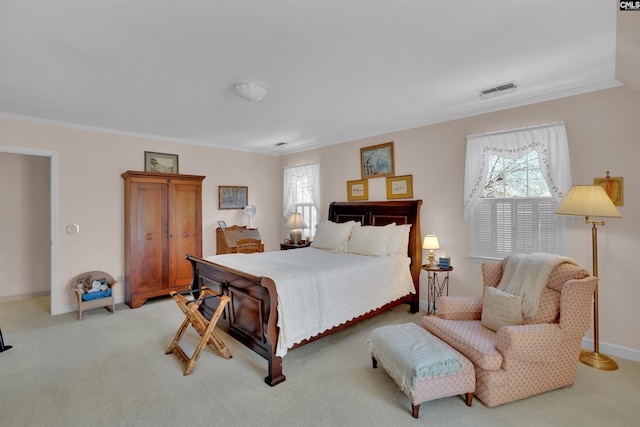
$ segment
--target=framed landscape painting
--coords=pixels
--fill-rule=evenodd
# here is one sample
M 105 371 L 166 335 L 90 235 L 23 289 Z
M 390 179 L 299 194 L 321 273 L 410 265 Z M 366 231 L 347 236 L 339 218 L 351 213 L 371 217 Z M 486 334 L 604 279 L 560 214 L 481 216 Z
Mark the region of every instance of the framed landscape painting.
M 394 176 L 394 161 L 393 142 L 386 143 L 373 146 L 361 148 L 361 171 L 362 179 L 381 177 L 390 176 Z
M 178 174 L 178 155 L 174 154 L 151 152 L 145 151 L 145 172 L 154 172 Z
M 248 203 L 248 186 L 219 186 L 218 199 L 219 209 L 243 209 Z

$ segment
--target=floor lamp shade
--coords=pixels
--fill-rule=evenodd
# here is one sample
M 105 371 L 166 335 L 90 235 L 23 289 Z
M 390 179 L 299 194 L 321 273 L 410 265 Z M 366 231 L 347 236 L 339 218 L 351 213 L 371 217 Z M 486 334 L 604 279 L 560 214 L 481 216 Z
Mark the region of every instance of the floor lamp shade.
M 578 185 L 572 187 L 567 194 L 555 209 L 555 214 L 564 215 L 592 217 L 610 217 L 621 218 L 622 216 L 602 187 L 598 186 L 584 185 Z
M 593 275 L 598 277 L 597 225 L 604 226 L 604 220 L 593 220 L 588 217 L 622 218 L 622 216 L 601 186 L 577 185 L 572 187 L 553 212 L 559 215 L 584 216 L 587 224 L 592 223 L 592 261 Z M 599 325 L 598 302 L 598 283 L 594 295 L 594 351 L 582 350 L 580 356 L 580 361 L 588 366 L 603 370 L 616 370 L 618 367 L 616 362 L 607 356 L 599 353 Z

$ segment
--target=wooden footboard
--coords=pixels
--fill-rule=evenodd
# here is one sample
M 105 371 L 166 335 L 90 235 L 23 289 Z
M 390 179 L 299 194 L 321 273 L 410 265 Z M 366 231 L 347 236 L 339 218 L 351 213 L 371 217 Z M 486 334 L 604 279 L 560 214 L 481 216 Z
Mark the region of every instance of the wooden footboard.
M 264 381 L 271 386 L 277 385 L 285 380 L 282 370 L 282 358 L 276 355 L 277 336 L 278 332 L 277 323 L 277 296 L 274 282 L 270 278 L 257 277 L 216 264 L 195 256 L 187 255 L 186 259 L 191 262 L 193 270 L 193 278 L 191 289 L 195 291 L 205 286 L 221 294 L 230 296 L 230 300 L 223 314 L 217 324 L 220 328 L 268 361 L 268 375 Z M 208 300 L 200 307 L 205 317 L 209 320 L 215 310 L 214 301 Z

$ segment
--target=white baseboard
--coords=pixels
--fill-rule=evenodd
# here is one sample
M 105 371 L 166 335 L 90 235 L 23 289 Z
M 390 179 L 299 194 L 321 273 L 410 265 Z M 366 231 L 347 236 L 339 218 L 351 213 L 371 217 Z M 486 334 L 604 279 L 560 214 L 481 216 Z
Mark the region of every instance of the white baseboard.
M 5 296 L 0 296 L 0 303 L 16 301 L 20 300 L 36 298 L 46 296 L 47 296 L 51 293 L 47 290 L 46 291 L 32 292 L 22 294 L 18 294 Z
M 599 352 L 603 354 L 610 356 L 615 356 L 633 361 L 640 362 L 640 350 L 636 349 L 629 348 L 621 346 L 600 341 L 599 346 Z M 594 350 L 594 344 L 593 339 L 589 338 L 583 338 L 582 343 L 582 348 Z

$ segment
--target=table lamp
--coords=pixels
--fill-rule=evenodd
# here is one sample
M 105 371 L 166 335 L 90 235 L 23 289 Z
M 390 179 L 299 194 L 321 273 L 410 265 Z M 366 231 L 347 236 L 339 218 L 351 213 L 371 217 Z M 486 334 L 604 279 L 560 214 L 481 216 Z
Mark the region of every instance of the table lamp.
M 290 234 L 290 239 L 292 243 L 300 243 L 302 240 L 302 229 L 308 227 L 304 222 L 300 213 L 295 212 L 290 215 L 286 224 L 285 223 L 285 228 L 291 229 Z
M 423 249 L 429 250 L 428 258 L 429 266 L 432 267 L 436 267 L 437 265 L 435 258 L 434 250 L 436 250 L 440 248 L 437 236 L 435 235 L 425 235 L 423 243 Z

